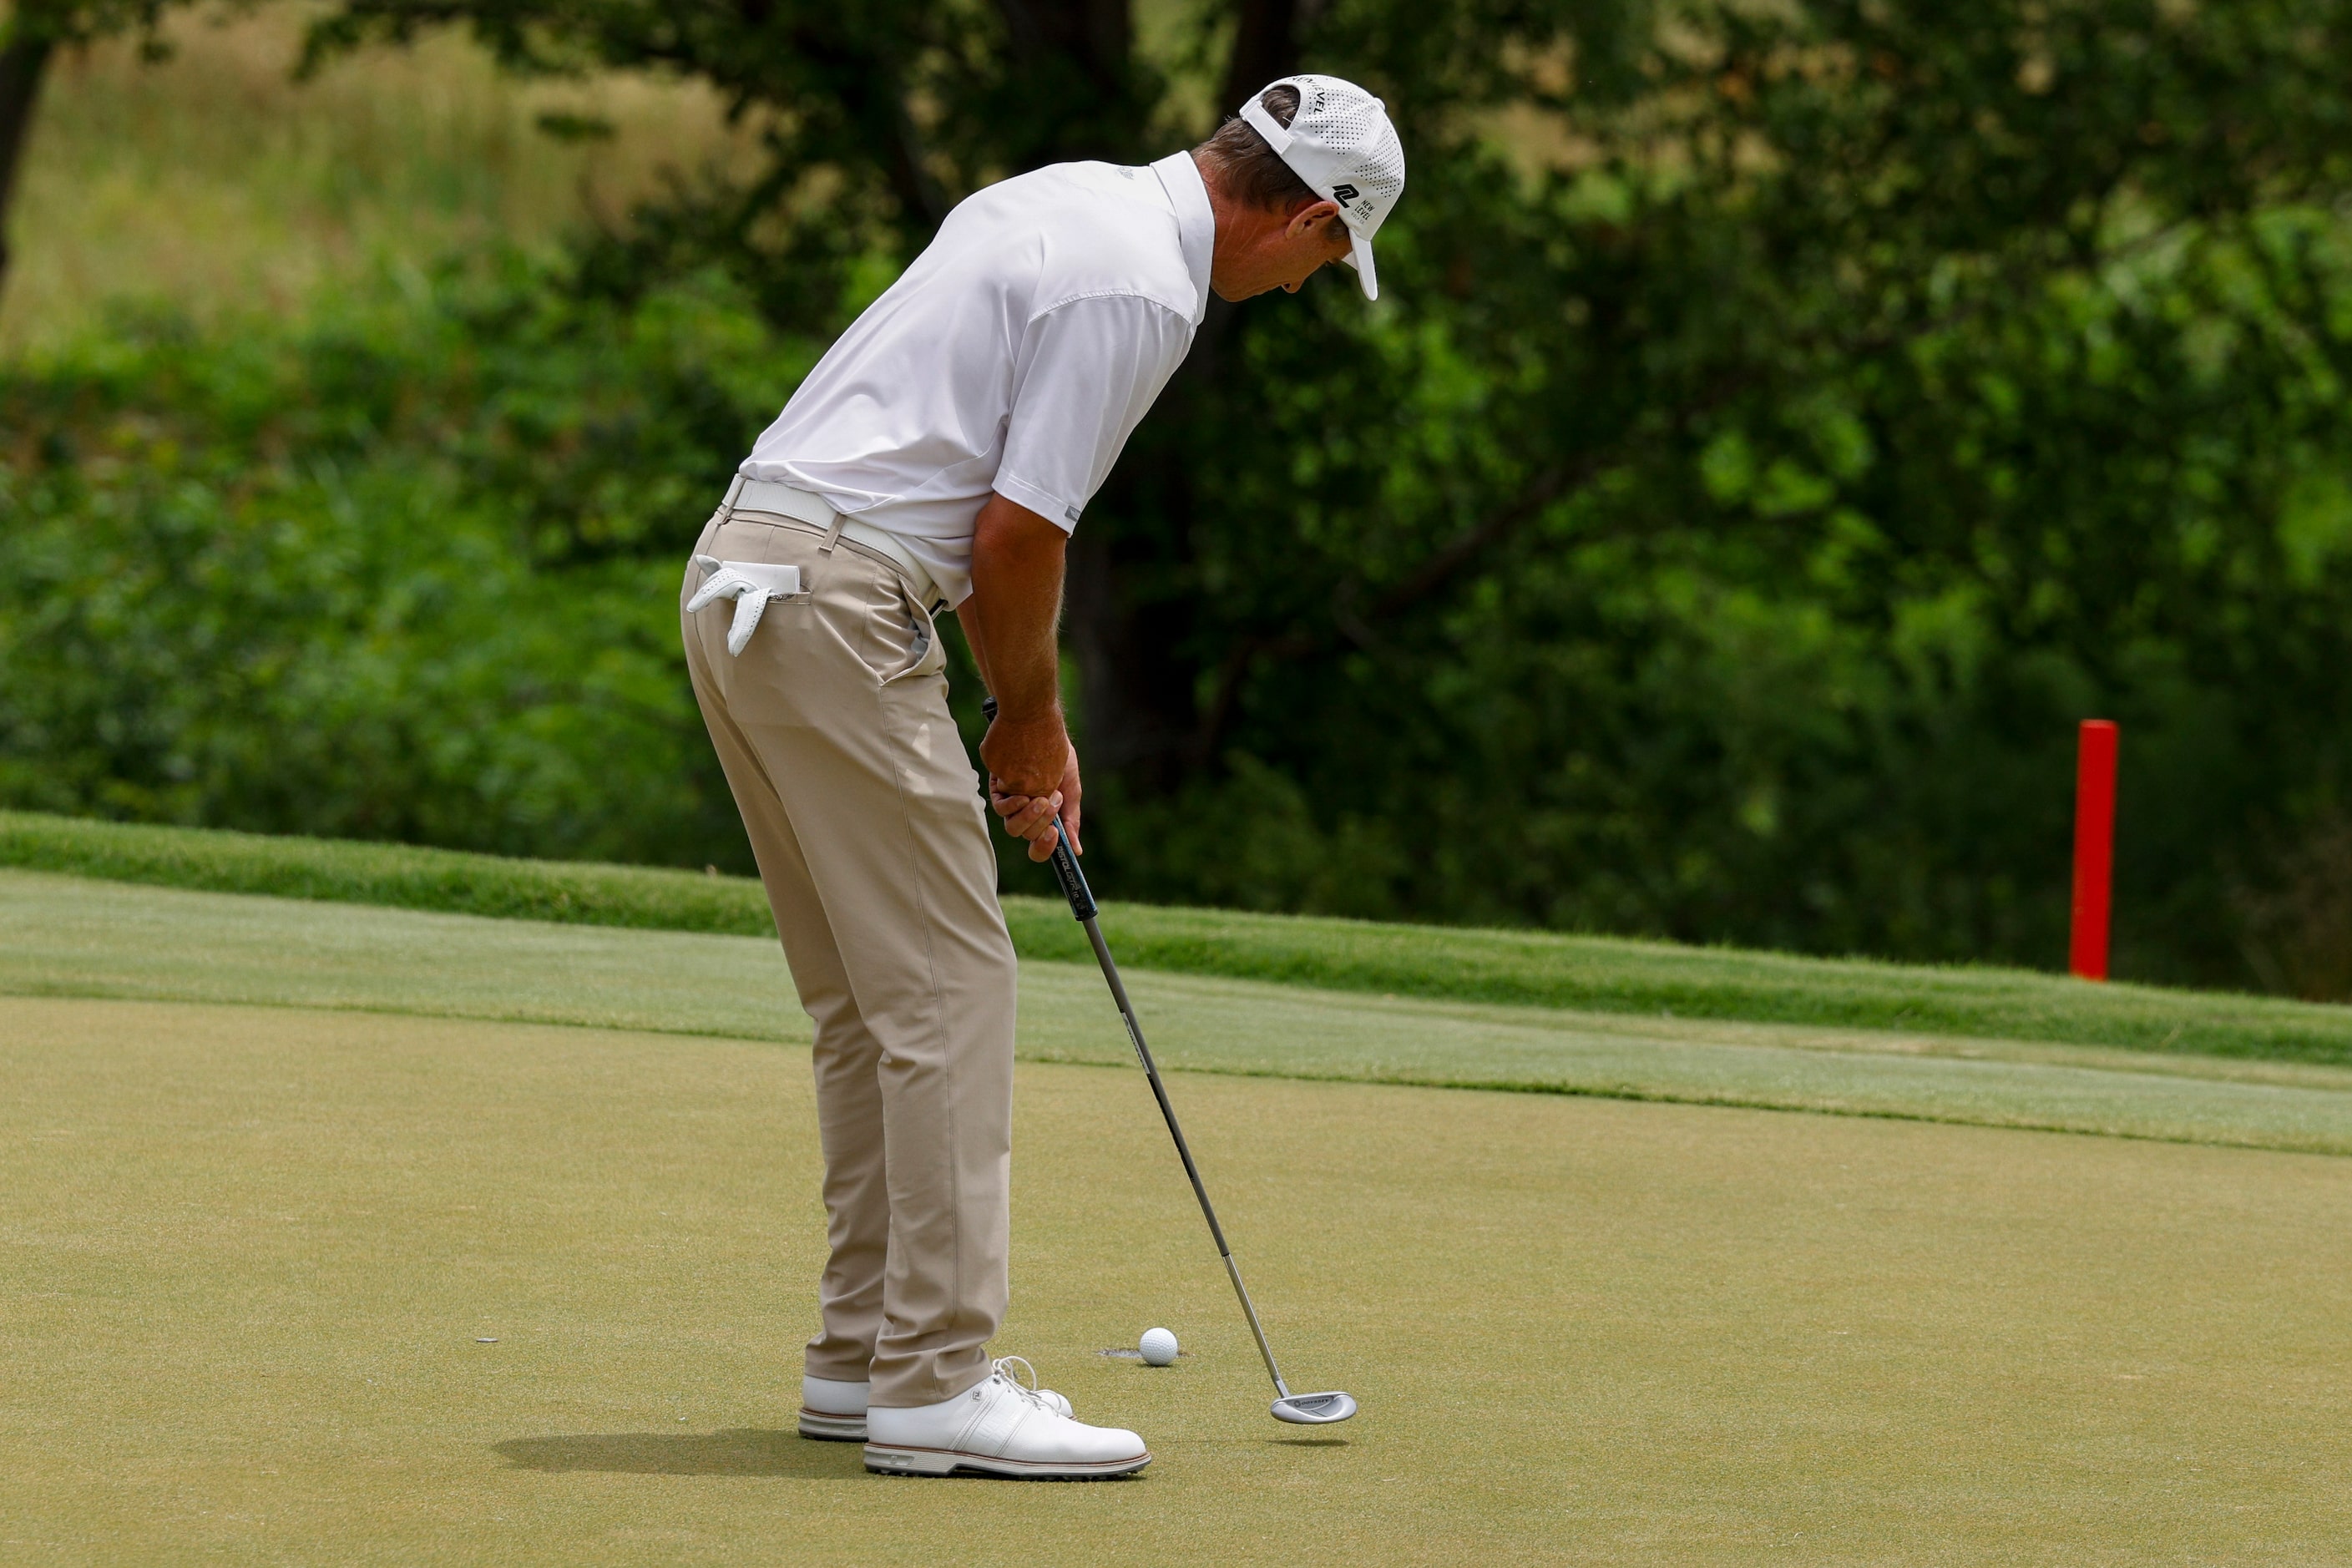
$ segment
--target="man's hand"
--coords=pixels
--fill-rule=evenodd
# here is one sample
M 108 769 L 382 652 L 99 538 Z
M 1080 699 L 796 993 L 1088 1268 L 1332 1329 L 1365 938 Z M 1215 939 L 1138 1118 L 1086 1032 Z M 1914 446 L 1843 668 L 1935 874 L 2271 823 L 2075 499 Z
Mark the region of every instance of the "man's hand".
M 1051 858 L 1057 813 L 1076 852 L 1080 788 L 1078 768 L 1059 707 L 1057 629 L 1067 534 L 1045 519 L 1001 496 L 991 496 L 975 520 L 971 572 L 972 593 L 956 611 L 985 681 L 1002 706 L 980 748 L 993 805 L 1010 834 L 1026 840 L 1033 860 Z
M 1000 716 L 992 724 L 981 747 L 982 761 L 989 768 L 991 802 L 1010 835 L 1028 841 L 1028 853 L 1033 861 L 1050 859 L 1056 841 L 1053 826 L 1058 819 L 1075 853 L 1082 853 L 1080 829 L 1082 786 L 1077 756 L 1056 713 L 1052 716 L 1051 735 L 1059 742 L 1064 764 L 1056 774 L 1046 775 L 1043 767 L 1016 775 L 1004 773 L 1014 754 L 1027 755 L 1030 744 L 1049 745 L 1044 724 L 1016 724 Z M 1014 784 L 1015 777 L 1026 780 L 1050 775 L 1049 784 Z

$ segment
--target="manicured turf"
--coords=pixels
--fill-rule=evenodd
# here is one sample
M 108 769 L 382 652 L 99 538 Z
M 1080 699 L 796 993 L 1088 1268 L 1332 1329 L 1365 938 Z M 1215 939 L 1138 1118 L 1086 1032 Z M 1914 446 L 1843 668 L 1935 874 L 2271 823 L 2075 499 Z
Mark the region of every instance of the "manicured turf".
M 1297 1383 L 1355 1391 L 1364 1415 L 1320 1437 L 1280 1427 L 1161 1132 L 1131 1071 L 1031 1064 L 1020 1071 L 1014 1310 L 1000 1348 L 1026 1354 L 1087 1414 L 1134 1424 L 1160 1456 L 1139 1480 L 1081 1488 L 867 1479 L 854 1447 L 799 1443 L 787 1431 L 820 1237 L 805 1056 L 764 1043 L 297 1010 L 19 998 L 0 1037 L 11 1093 L 0 1100 L 1 1556 L 29 1563 L 324 1562 L 1847 1564 L 2337 1563 L 2352 1536 L 2352 1162 L 1968 1128 L 1517 1095 L 1179 1075 L 1172 1086 Z M 1192 1353 L 1166 1373 L 1095 1355 L 1162 1321 Z
M 2352 1069 L 2039 1043 L 1674 1019 L 1368 995 L 1256 982 L 1138 972 L 1129 978 L 1155 1046 L 1171 1064 L 1232 1074 L 1501 1088 L 2081 1131 L 2165 1140 L 2352 1153 Z M 0 872 L 0 992 L 296 1005 L 657 1030 L 805 1043 L 809 1034 L 773 941 L 507 921 L 131 886 L 23 872 Z M 1021 1053 L 1030 1059 L 1127 1064 L 1127 1043 L 1093 967 L 1030 960 L 1024 964 Z
M 1910 966 L 1529 932 L 1479 931 L 1113 904 L 1105 910 L 1104 925 L 1128 966 L 1384 994 L 1629 1013 L 2057 1042 L 2352 1065 L 2352 1007 L 2118 984 L 2094 987 L 2053 975 L 1995 968 Z M 635 868 L 526 861 L 424 849 L 109 824 L 0 812 L 0 864 L 178 887 L 603 925 L 756 935 L 773 930 L 756 885 L 749 880 Z M 1006 910 L 1024 957 L 1083 962 L 1085 942 L 1058 901 L 1009 898 Z

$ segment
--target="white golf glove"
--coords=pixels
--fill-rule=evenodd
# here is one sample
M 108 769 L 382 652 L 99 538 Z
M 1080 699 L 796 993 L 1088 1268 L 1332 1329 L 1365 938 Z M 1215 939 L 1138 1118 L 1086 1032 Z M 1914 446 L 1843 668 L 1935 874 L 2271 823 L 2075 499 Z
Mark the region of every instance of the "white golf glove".
M 737 603 L 727 642 L 730 656 L 739 656 L 757 628 L 769 600 L 796 597 L 803 592 L 799 566 L 723 561 L 702 554 L 692 558 L 709 574 L 686 605 L 691 614 L 719 599 L 733 599 Z

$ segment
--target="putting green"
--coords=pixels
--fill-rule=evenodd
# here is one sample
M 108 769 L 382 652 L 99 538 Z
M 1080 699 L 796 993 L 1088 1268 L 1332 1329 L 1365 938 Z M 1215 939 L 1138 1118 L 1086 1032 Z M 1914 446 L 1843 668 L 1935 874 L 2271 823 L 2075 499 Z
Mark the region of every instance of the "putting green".
M 1606 1014 L 1380 996 L 1254 981 L 1136 972 L 1129 980 L 1157 1051 L 1177 1068 L 1275 1077 L 1496 1088 L 2074 1131 L 2162 1140 L 2352 1154 L 2352 1068 L 2031 1042 Z M 546 923 L 134 886 L 0 870 L 0 992 L 292 1005 L 657 1030 L 806 1043 L 808 1029 L 772 940 Z M 1120 1064 L 1132 1058 L 1094 967 L 1030 961 L 1023 964 L 1021 1054 L 1029 1060 Z
M 5 1003 L 0 1113 L 0 1555 L 24 1562 L 975 1563 L 2341 1563 L 2352 1550 L 2352 1163 L 2337 1158 L 1919 1123 L 1516 1094 L 1181 1074 L 1172 1087 L 1297 1384 L 1351 1388 L 1365 1415 L 1328 1436 L 1280 1427 L 1139 1076 L 1131 1069 L 1027 1064 L 1019 1080 L 1015 1306 L 1000 1347 L 1026 1354 L 1087 1414 L 1134 1424 L 1160 1456 L 1136 1481 L 1080 1487 L 867 1479 L 852 1447 L 803 1444 L 787 1434 L 819 1236 L 805 1053 L 769 1043 L 289 1008 L 23 998 Z M 1094 1354 L 1161 1321 L 1192 1354 L 1165 1373 Z

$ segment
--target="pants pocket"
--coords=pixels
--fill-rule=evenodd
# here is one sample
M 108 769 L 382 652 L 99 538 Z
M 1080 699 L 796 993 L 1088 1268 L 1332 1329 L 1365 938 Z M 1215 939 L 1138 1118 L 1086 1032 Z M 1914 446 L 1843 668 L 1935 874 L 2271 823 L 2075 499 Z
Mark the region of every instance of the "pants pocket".
M 945 668 L 945 651 L 930 614 L 918 604 L 894 572 L 888 575 L 892 590 L 878 615 L 882 624 L 877 627 L 876 642 L 885 657 L 876 673 L 884 687 L 939 674 Z

